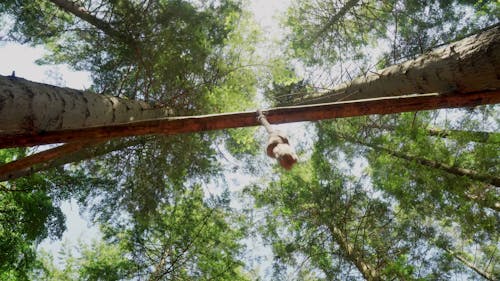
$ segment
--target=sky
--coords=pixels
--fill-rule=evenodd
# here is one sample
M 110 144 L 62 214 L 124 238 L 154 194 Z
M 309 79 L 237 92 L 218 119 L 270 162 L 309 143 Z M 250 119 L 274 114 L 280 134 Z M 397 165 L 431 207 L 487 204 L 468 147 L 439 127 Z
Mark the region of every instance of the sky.
M 64 65 L 38 65 L 34 62 L 45 54 L 42 47 L 23 46 L 13 43 L 0 43 L 0 75 L 10 75 L 14 70 L 17 77 L 21 77 L 33 81 L 79 89 L 86 89 L 92 84 L 88 73 L 74 71 Z M 41 243 L 40 248 L 44 249 L 57 257 L 63 243 L 74 246 L 80 241 L 87 244 L 93 239 L 99 239 L 99 230 L 88 222 L 85 217 L 80 215 L 80 210 L 76 201 L 72 200 L 62 203 L 62 209 L 66 216 L 67 230 L 60 241 L 54 241 L 46 240 Z M 255 21 L 261 25 L 264 34 L 270 40 L 283 34 L 278 23 L 279 14 L 285 11 L 290 1 L 286 0 L 255 0 L 248 3 L 250 10 L 255 14 Z M 248 251 L 247 255 L 264 256 L 262 264 L 257 270 L 261 276 L 270 272 L 269 256 L 271 255 L 269 248 L 262 247 L 262 241 L 257 240 L 247 241 Z M 290 139 L 292 143 L 309 138 L 303 124 L 288 124 L 277 126 L 282 130 L 291 134 Z M 236 174 L 230 174 L 227 178 L 232 190 L 240 189 L 252 179 Z M 208 187 L 210 192 L 216 192 L 216 188 Z M 360 163 L 359 171 L 363 170 Z
M 41 66 L 36 64 L 35 61 L 41 58 L 45 52 L 42 47 L 32 47 L 15 43 L 0 43 L 0 74 L 5 75 L 11 75 L 14 70 L 17 77 L 21 77 L 33 81 L 79 89 L 88 88 L 91 83 L 89 75 L 83 72 L 72 71 L 67 65 L 47 65 Z
M 67 65 L 47 65 L 41 66 L 36 64 L 35 61 L 43 56 L 45 50 L 41 47 L 31 47 L 13 43 L 0 43 L 0 75 L 11 75 L 14 70 L 15 75 L 32 81 L 80 89 L 84 89 L 89 87 L 91 83 L 89 75 L 83 72 L 78 72 L 71 70 Z M 83 242 L 88 242 L 93 238 L 98 236 L 98 230 L 90 225 L 79 213 L 79 208 L 74 200 L 70 202 L 63 202 L 61 206 L 66 216 L 66 222 L 67 230 L 60 241 L 51 241 L 47 239 L 40 244 L 41 248 L 57 256 L 57 252 L 61 249 L 62 242 L 64 241 L 73 246 L 79 238 Z
M 8 42 L 0 42 L 0 75 L 11 75 L 15 70 L 15 76 L 37 82 L 78 89 L 85 89 L 90 87 L 91 81 L 89 74 L 85 72 L 75 71 L 66 65 L 36 65 L 36 60 L 42 58 L 45 53 L 44 47 L 34 47 Z M 98 228 L 89 223 L 85 216 L 80 214 L 80 208 L 75 200 L 62 202 L 61 207 L 66 217 L 66 229 L 61 240 L 53 241 L 46 239 L 38 247 L 52 254 L 55 258 L 56 265 L 62 265 L 58 252 L 62 249 L 63 243 L 71 247 L 76 246 L 79 242 L 88 243 L 101 236 Z M 256 22 L 261 26 L 264 36 L 268 36 L 268 41 L 281 35 L 278 21 L 279 13 L 285 11 L 290 2 L 289 0 L 257 0 L 248 2 L 248 8 L 253 12 Z M 255 269 L 259 275 L 269 274 L 271 268 L 268 262 L 271 254 L 269 249 L 262 248 L 262 241 L 247 241 L 247 254 L 253 257 L 260 255 L 264 261 L 262 265 Z M 290 140 L 304 138 L 305 132 L 302 125 L 280 125 L 278 129 L 288 132 L 294 132 L 295 136 L 291 136 Z M 231 189 L 240 189 L 250 182 L 250 178 L 239 175 L 231 174 L 227 179 L 231 184 Z M 2 34 L 0 29 L 0 39 Z

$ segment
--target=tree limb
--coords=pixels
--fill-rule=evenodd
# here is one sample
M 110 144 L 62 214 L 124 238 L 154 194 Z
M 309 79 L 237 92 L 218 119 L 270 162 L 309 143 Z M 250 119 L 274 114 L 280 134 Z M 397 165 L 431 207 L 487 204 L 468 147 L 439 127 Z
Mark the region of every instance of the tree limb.
M 93 15 L 83 7 L 79 6 L 75 1 L 61 0 L 48 0 L 63 10 L 74 15 L 75 16 L 94 26 L 105 33 L 107 35 L 122 42 L 130 44 L 134 41 L 131 37 L 125 35 L 114 28 L 107 22 Z
M 120 137 L 157 134 L 169 135 L 244 127 L 256 126 L 260 124 L 256 118 L 256 112 L 241 112 L 195 116 L 170 117 L 118 124 L 114 124 L 76 129 L 59 130 L 14 134 L 0 134 L 0 148 L 30 146 L 53 143 L 63 143 L 90 140 L 105 140 Z M 265 111 L 268 121 L 273 124 L 320 120 L 376 114 L 391 114 L 411 111 L 428 110 L 443 108 L 468 107 L 486 104 L 500 103 L 500 90 L 475 93 L 461 93 L 445 95 L 435 94 L 424 94 L 413 96 L 391 97 L 311 105 L 284 107 L 270 109 Z

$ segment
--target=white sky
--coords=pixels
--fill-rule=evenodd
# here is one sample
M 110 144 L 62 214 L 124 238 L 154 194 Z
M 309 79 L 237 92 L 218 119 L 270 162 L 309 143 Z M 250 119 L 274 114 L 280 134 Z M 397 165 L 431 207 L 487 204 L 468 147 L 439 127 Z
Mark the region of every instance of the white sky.
M 36 47 L 36 48 L 13 43 L 1 43 L 0 48 L 0 74 L 5 75 L 11 75 L 12 71 L 15 71 L 17 77 L 21 77 L 33 81 L 79 89 L 89 88 L 90 84 L 90 78 L 86 73 L 73 71 L 68 67 L 64 65 L 46 65 L 42 66 L 35 64 L 35 61 L 43 56 L 45 50 L 41 47 Z
M 256 22 L 260 24 L 264 31 L 266 32 L 274 33 L 279 32 L 279 25 L 278 21 L 281 13 L 285 12 L 287 8 L 290 4 L 290 0 L 255 0 L 250 2 L 249 9 L 253 12 Z

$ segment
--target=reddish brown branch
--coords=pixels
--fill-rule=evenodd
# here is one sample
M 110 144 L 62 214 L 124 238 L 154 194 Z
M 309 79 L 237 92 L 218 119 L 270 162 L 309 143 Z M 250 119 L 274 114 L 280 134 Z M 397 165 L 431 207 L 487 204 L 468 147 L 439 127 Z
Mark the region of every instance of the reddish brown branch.
M 15 161 L 10 162 L 6 164 L 0 166 L 0 181 L 4 181 L 17 178 L 21 176 L 29 175 L 42 169 L 48 168 L 43 164 L 46 163 L 49 165 L 51 160 L 61 157 L 80 150 L 85 147 L 89 145 L 94 145 L 100 142 L 78 142 L 66 144 L 31 155 Z
M 8 134 L 0 135 L 0 148 L 30 146 L 53 143 L 62 143 L 95 140 L 104 140 L 121 137 L 139 135 L 162 134 L 167 135 L 254 126 L 259 125 L 255 112 L 237 112 L 235 113 L 215 114 L 200 116 L 170 117 L 112 125 L 66 130 L 58 130 L 42 132 L 37 132 L 30 134 Z M 446 108 L 471 107 L 486 104 L 493 104 L 500 103 L 500 90 L 473 93 L 456 93 L 444 95 L 436 94 L 423 94 L 414 96 L 392 97 L 311 105 L 285 107 L 270 109 L 265 112 L 269 122 L 275 124 L 328 119 L 376 114 L 389 114 L 405 112 Z

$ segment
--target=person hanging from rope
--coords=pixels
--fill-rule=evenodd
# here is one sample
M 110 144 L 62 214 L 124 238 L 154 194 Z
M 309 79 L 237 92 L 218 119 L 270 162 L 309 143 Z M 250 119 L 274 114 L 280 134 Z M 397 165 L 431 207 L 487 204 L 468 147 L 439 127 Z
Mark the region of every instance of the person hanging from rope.
M 265 128 L 269 135 L 268 143 L 266 151 L 269 157 L 277 159 L 280 165 L 286 170 L 290 170 L 297 161 L 297 156 L 294 150 L 290 145 L 287 136 L 283 132 L 273 129 L 270 124 L 265 117 L 261 110 L 257 110 L 257 119 Z

